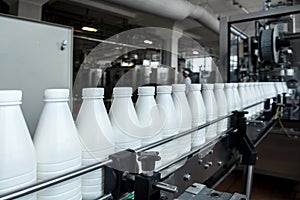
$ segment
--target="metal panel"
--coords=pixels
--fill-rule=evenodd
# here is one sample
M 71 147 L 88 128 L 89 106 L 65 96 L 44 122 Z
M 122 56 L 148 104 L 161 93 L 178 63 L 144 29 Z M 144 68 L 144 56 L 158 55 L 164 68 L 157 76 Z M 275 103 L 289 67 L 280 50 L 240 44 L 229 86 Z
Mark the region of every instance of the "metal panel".
M 298 6 L 290 6 L 278 9 L 272 9 L 268 11 L 264 11 L 254 12 L 244 15 L 238 15 L 229 17 L 229 20 L 227 20 L 231 23 L 238 23 L 256 20 L 268 18 L 284 16 L 285 15 L 295 14 L 300 13 L 300 5 L 296 5 Z
M 21 89 L 23 92 L 23 103 L 22 108 L 30 131 L 33 136 L 39 116 L 43 106 L 43 91 L 47 88 L 67 88 L 72 89 L 72 56 L 73 30 L 70 28 L 28 20 L 0 15 L 0 22 L 1 26 L 0 37 L 0 58 L 1 62 L 0 69 L 0 89 Z M 61 45 L 64 40 L 68 41 L 65 50 L 61 50 Z

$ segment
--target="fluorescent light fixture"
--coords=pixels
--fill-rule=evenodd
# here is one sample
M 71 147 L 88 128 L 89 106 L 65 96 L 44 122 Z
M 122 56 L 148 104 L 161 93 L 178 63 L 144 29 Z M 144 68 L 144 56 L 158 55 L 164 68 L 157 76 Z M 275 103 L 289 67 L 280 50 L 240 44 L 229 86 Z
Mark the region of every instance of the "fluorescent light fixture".
M 83 28 L 82 26 L 82 30 L 92 32 L 97 32 L 98 30 L 96 28 L 84 26 Z
M 194 50 L 191 52 L 195 55 L 198 55 L 199 53 L 199 52 Z
M 249 12 L 249 11 L 243 7 L 241 7 L 242 11 L 244 11 L 247 15 Z
M 154 42 L 149 40 L 144 40 L 145 45 L 146 44 L 150 44 L 150 45 Z

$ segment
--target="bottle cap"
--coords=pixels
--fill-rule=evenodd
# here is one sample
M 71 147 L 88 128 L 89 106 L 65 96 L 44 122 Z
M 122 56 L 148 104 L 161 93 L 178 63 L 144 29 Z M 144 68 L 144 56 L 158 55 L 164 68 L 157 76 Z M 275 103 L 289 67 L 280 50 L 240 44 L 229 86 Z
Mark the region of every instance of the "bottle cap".
M 214 89 L 223 89 L 224 88 L 224 84 L 222 83 L 215 83 L 214 85 Z
M 201 84 L 190 84 L 189 86 L 189 90 L 192 91 L 200 91 L 201 89 Z
M 157 93 L 162 93 L 171 94 L 172 90 L 172 86 L 168 85 L 160 85 L 162 86 L 157 86 Z
M 113 90 L 113 96 L 124 96 L 128 97 L 132 95 L 132 91 L 133 91 L 132 87 L 115 87 Z
M 154 95 L 155 91 L 155 87 L 153 86 L 145 86 L 141 87 L 138 87 L 138 95 L 141 95 L 139 96 L 144 95 Z
M 69 89 L 46 89 L 44 92 L 44 97 L 45 101 L 68 101 L 69 97 Z
M 172 84 L 172 91 L 175 92 L 185 92 L 186 85 L 184 84 Z
M 103 97 L 104 93 L 104 88 L 83 88 L 82 93 L 82 97 L 83 99 L 94 98 L 103 98 L 104 96 Z
M 232 88 L 233 86 L 233 84 L 231 83 L 226 83 L 224 84 L 225 88 Z
M 21 104 L 22 96 L 22 91 L 20 90 L 0 90 L 0 104 L 11 103 L 17 104 L 15 103 Z
M 202 89 L 205 90 L 213 90 L 214 88 L 214 84 L 203 84 Z
M 245 83 L 238 83 L 238 87 L 241 88 L 245 87 Z

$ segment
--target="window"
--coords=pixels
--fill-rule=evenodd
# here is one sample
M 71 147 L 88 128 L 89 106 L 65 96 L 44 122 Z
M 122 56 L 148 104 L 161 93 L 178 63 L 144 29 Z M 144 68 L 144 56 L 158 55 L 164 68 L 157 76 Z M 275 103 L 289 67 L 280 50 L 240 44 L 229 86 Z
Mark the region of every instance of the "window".
M 186 59 L 186 67 L 190 69 L 191 69 L 192 72 L 197 72 L 204 71 L 211 72 L 212 70 L 212 61 L 213 63 L 212 57 L 211 57 L 207 56 L 209 57 L 204 57 L 196 58 Z

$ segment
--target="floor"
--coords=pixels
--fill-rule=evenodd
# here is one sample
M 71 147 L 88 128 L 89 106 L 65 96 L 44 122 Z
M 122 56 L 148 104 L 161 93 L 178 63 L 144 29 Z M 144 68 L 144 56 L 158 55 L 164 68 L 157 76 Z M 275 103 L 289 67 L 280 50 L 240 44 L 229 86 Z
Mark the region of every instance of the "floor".
M 251 196 L 251 200 L 300 200 L 300 183 L 290 180 L 258 174 L 254 174 L 253 180 L 253 184 Z M 241 170 L 236 170 L 229 175 L 222 183 L 214 189 L 225 192 L 234 193 L 243 193 L 243 174 Z

